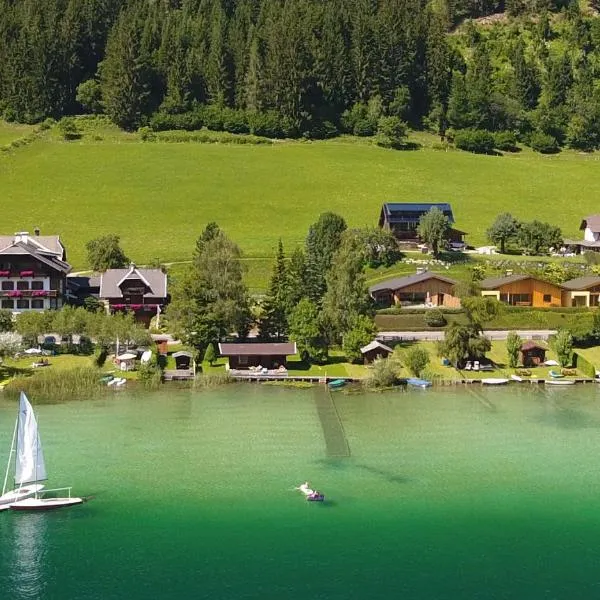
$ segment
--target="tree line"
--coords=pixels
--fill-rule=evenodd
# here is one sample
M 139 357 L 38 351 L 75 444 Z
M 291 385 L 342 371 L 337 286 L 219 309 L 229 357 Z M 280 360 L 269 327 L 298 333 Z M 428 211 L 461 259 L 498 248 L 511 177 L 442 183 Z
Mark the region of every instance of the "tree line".
M 421 0 L 51 0 L 0 0 L 0 111 L 6 118 L 30 122 L 82 112 L 105 112 L 117 125 L 130 130 L 149 124 L 158 129 L 197 128 L 201 126 L 241 133 L 250 131 L 260 135 L 326 137 L 344 130 L 359 135 L 373 135 L 381 118 L 397 119 L 386 127 L 393 130 L 403 121 L 445 134 L 449 126 L 453 130 L 508 132 L 543 151 L 551 151 L 563 143 L 588 150 L 600 144 L 597 64 L 600 45 L 599 20 L 583 17 L 575 1 L 564 8 L 561 2 L 444 0 L 434 4 Z M 535 13 L 537 17 L 483 30 L 470 23 L 459 28 L 460 35 L 447 35 L 450 28 L 466 17 L 483 15 L 505 9 L 513 14 Z M 510 149 L 512 137 L 494 143 Z M 473 150 L 473 136 L 462 143 Z M 563 8 L 559 17 L 547 12 Z M 489 148 L 489 136 L 482 147 Z
M 295 341 L 300 355 L 305 361 L 326 362 L 330 345 L 342 345 L 350 361 L 360 359 L 360 347 L 373 340 L 376 330 L 373 320 L 374 308 L 368 292 L 364 271 L 367 266 L 392 265 L 399 257 L 396 241 L 390 233 L 376 228 L 349 230 L 343 218 L 333 213 L 325 213 L 309 228 L 304 245 L 296 248 L 285 258 L 283 244 L 279 243 L 267 293 L 257 301 L 251 299 L 243 279 L 244 274 L 239 247 L 214 223 L 208 224 L 195 245 L 192 268 L 171 283 L 172 299 L 166 311 L 166 319 L 171 330 L 187 343 L 196 347 L 201 358 L 207 350 L 212 356 L 215 343 L 233 335 L 243 339 L 254 329 L 260 339 L 272 341 L 291 339 Z

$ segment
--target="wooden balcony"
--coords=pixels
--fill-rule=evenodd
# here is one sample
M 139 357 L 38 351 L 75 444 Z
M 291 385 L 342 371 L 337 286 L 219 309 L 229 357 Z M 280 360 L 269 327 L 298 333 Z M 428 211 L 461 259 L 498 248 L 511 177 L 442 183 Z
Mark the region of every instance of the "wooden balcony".
M 0 297 L 22 298 L 56 298 L 59 294 L 57 290 L 0 290 Z

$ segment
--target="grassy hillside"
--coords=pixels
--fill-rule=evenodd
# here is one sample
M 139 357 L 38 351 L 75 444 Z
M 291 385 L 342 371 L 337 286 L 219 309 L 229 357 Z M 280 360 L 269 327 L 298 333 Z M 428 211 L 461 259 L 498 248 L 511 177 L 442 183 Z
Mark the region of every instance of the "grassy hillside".
M 386 150 L 350 139 L 308 143 L 282 142 L 267 146 L 247 146 L 185 143 L 141 142 L 135 136 L 112 131 L 85 135 L 81 141 L 62 142 L 53 131 L 25 147 L 0 155 L 0 180 L 3 234 L 39 226 L 44 233 L 61 233 L 74 268 L 85 268 L 85 241 L 105 233 L 118 233 L 126 253 L 140 264 L 151 260 L 176 261 L 188 259 L 200 230 L 210 221 L 217 221 L 250 257 L 272 256 L 280 236 L 288 249 L 304 240 L 308 226 L 325 210 L 339 212 L 352 227 L 376 223 L 382 201 L 451 201 L 458 226 L 469 233 L 468 241 L 475 244 L 485 243 L 485 230 L 498 212 L 510 211 L 522 219 L 545 219 L 562 227 L 565 235 L 576 237 L 581 216 L 598 211 L 596 200 L 600 193 L 597 156 L 568 153 L 550 157 L 524 152 L 518 155 L 483 156 L 422 146 L 419 150 L 402 152 Z M 15 137 L 6 126 L 1 126 L 0 137 Z

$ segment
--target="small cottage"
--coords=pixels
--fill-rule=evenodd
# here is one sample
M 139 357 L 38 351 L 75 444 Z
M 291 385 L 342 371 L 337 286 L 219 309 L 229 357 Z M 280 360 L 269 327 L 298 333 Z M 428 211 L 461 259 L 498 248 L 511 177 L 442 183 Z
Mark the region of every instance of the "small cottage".
M 428 271 L 424 271 L 413 275 L 385 280 L 370 287 L 368 292 L 379 306 L 410 305 L 460 307 L 460 299 L 453 294 L 457 282 L 442 275 Z
M 386 358 L 393 353 L 393 349 L 383 344 L 377 340 L 375 340 L 361 348 L 361 353 L 363 357 L 363 361 L 365 365 L 373 363 L 374 360 L 378 358 Z
M 521 364 L 525 367 L 536 367 L 545 362 L 545 354 L 547 350 L 545 347 L 531 340 L 522 343 L 520 350 L 520 358 Z
M 285 368 L 287 364 L 287 357 L 297 353 L 295 342 L 275 343 L 219 343 L 219 352 L 221 356 L 228 357 L 229 369 L 244 370 L 257 367 L 272 369 Z
M 175 361 L 177 371 L 178 370 L 186 370 L 190 369 L 190 365 L 192 361 L 192 353 L 185 351 L 179 351 L 172 354 Z

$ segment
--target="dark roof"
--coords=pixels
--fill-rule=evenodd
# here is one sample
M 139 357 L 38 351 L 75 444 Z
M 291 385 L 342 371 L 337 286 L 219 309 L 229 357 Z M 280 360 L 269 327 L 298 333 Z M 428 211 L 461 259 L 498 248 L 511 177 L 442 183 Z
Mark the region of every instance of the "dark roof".
M 81 289 L 100 288 L 100 276 L 67 276 L 67 285 L 76 289 Z
M 535 341 L 530 340 L 523 343 L 520 348 L 521 351 L 526 351 L 534 349 L 548 350 L 545 346 L 535 342 Z
M 527 274 L 516 274 L 493 278 L 487 278 L 480 282 L 480 287 L 484 290 L 494 290 L 504 285 L 529 279 L 533 279 L 539 281 L 544 281 L 540 279 Z M 561 288 L 561 285 L 549 283 L 549 284 Z M 548 283 L 550 282 L 543 282 Z
M 219 343 L 219 353 L 223 356 L 236 356 L 240 355 L 255 356 L 284 356 L 293 355 L 297 353 L 295 341 L 285 343 Z
M 100 292 L 99 296 L 102 298 L 122 298 L 122 292 L 120 288 L 120 284 L 127 280 L 141 280 L 147 288 L 144 297 L 152 297 L 165 298 L 167 295 L 167 275 L 160 269 L 156 268 L 152 269 L 138 268 L 133 264 L 127 269 L 110 269 L 101 274 L 100 279 Z
M 588 276 L 586 277 L 581 277 L 572 279 L 563 283 L 562 286 L 568 289 L 573 290 L 582 290 L 587 288 L 596 286 L 600 286 L 600 276 Z
M 55 252 L 44 247 L 37 243 L 34 243 L 32 238 L 22 236 L 13 238 L 11 243 L 5 246 L 6 236 L 2 236 L 0 248 L 0 256 L 29 255 L 48 266 L 63 273 L 67 273 L 72 268 L 68 263 L 62 260 L 64 253 L 64 248 L 59 252 Z
M 580 226 L 580 230 L 585 230 L 583 229 L 589 228 L 593 232 L 600 232 L 600 214 L 591 215 L 583 219 Z
M 381 210 L 380 217 L 380 226 L 385 220 L 389 223 L 414 222 L 419 221 L 420 217 L 425 214 L 431 209 L 435 207 L 441 210 L 448 219 L 450 224 L 454 223 L 454 219 L 451 207 L 449 203 L 384 203 Z
M 455 286 L 457 282 L 451 279 L 433 272 L 425 271 L 425 272 L 404 277 L 386 280 L 369 287 L 369 293 L 371 294 L 379 291 L 400 289 L 418 283 L 432 279 L 437 279 Z

